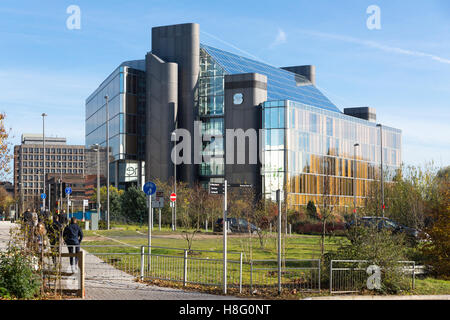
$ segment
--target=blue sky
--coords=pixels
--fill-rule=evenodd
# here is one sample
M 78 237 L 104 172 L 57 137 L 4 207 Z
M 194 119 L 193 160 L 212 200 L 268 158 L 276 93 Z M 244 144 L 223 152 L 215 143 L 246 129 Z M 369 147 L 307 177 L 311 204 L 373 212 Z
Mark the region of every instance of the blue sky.
M 86 98 L 123 60 L 142 59 L 151 46 L 151 26 L 191 22 L 199 23 L 203 43 L 279 66 L 314 64 L 317 69 L 317 86 L 341 109 L 350 106 L 370 106 L 376 108 L 379 123 L 403 129 L 403 161 L 408 164 L 421 165 L 433 159 L 436 165 L 450 165 L 450 0 L 411 1 L 342 0 L 292 1 L 149 1 L 97 1 L 65 0 L 43 1 L 2 0 L 0 4 L 0 110 L 7 113 L 7 126 L 12 128 L 13 142 L 18 144 L 22 133 L 41 133 L 42 127 L 41 112 L 47 112 L 46 131 L 49 135 L 67 137 L 70 144 L 84 144 L 84 103 Z M 78 5 L 81 10 L 81 30 L 70 30 L 66 28 L 67 8 L 71 5 Z M 381 8 L 381 30 L 369 30 L 365 24 L 369 16 L 365 11 L 372 4 Z

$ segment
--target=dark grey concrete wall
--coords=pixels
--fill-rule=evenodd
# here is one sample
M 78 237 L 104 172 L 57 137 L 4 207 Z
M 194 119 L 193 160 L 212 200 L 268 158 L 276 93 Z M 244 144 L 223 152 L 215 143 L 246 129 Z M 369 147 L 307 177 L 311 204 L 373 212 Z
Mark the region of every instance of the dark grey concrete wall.
M 178 67 L 176 63 L 167 63 L 151 53 L 146 54 L 146 90 L 147 105 L 146 120 L 146 131 L 147 135 L 146 146 L 146 156 L 145 171 L 146 181 L 151 181 L 155 179 L 166 181 L 173 176 L 173 163 L 171 160 L 171 152 L 173 144 L 171 141 L 171 134 L 175 128 L 175 121 L 178 103 Z
M 302 66 L 281 67 L 283 69 L 294 73 L 305 77 L 306 78 L 314 85 L 316 84 L 316 69 L 314 65 L 304 65 Z
M 353 107 L 349 108 L 344 108 L 344 114 L 349 115 L 355 117 L 373 122 L 376 122 L 376 110 L 375 108 L 365 107 Z
M 199 73 L 200 33 L 199 24 L 189 23 L 187 24 L 171 25 L 152 28 L 152 53 L 166 62 L 175 62 L 178 66 L 178 104 L 177 127 L 186 129 L 190 132 L 192 137 L 194 133 L 194 120 L 196 119 L 195 96 L 198 80 Z M 196 166 L 193 164 L 181 164 L 177 170 L 177 178 L 193 185 L 197 178 Z M 192 147 L 191 154 L 192 163 L 194 163 L 194 151 Z
M 267 77 L 264 75 L 253 73 L 248 74 L 228 75 L 225 76 L 225 116 L 224 125 L 226 134 L 226 129 L 235 129 L 239 128 L 245 131 L 249 129 L 255 129 L 257 133 L 256 158 L 258 163 L 254 164 L 249 164 L 250 157 L 249 153 L 251 149 L 256 149 L 251 147 L 247 138 L 246 141 L 246 149 L 245 164 L 237 164 L 237 140 L 234 141 L 234 164 L 225 164 L 225 177 L 229 183 L 251 183 L 259 193 L 261 189 L 261 180 L 260 169 L 261 165 L 258 154 L 260 142 L 259 139 L 259 130 L 262 126 L 262 118 L 260 104 L 267 100 Z M 234 104 L 233 97 L 237 92 L 243 94 L 243 100 L 242 104 Z M 225 155 L 229 154 L 231 143 L 225 136 Z

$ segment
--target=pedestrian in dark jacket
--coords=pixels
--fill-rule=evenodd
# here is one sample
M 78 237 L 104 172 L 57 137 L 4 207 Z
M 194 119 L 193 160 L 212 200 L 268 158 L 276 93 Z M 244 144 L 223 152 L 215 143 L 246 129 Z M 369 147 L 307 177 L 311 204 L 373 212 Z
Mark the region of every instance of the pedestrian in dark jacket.
M 63 234 L 64 240 L 68 248 L 69 253 L 76 253 L 80 252 L 80 245 L 83 238 L 83 233 L 80 227 L 78 226 L 76 218 L 72 217 L 69 225 L 65 227 Z M 76 267 L 79 259 L 70 257 L 70 264 L 73 272 L 76 272 Z

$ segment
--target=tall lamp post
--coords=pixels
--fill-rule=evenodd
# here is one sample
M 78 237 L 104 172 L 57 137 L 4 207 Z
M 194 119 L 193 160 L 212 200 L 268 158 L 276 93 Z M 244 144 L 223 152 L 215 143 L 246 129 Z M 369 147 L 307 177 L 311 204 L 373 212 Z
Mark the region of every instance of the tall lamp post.
M 106 156 L 107 162 L 106 160 L 107 181 L 107 230 L 111 229 L 110 228 L 110 189 L 109 191 L 110 186 L 110 182 L 109 161 L 109 111 L 108 109 L 109 99 L 108 95 L 105 95 L 106 105 L 106 145 L 107 149 L 106 152 Z
M 354 211 L 353 209 L 355 222 L 356 224 L 357 212 L 357 204 L 356 185 L 357 170 L 356 159 L 356 149 L 359 145 L 360 144 L 356 143 L 354 145 L 354 155 L 353 178 L 353 185 L 354 203 Z
M 97 151 L 97 210 L 98 218 L 100 218 L 100 155 L 99 157 L 100 148 L 99 144 L 95 144 L 94 146 L 96 151 Z
M 381 194 L 381 204 L 382 216 L 384 217 L 385 213 L 384 190 L 384 186 L 383 167 L 383 143 L 382 126 L 381 124 L 377 124 L 377 128 L 378 126 L 380 129 L 380 158 L 381 156 L 380 163 L 381 167 L 380 172 L 380 176 Z
M 176 199 L 173 203 L 172 226 L 172 230 L 176 230 Z M 176 160 L 174 163 L 174 192 L 176 195 Z M 172 132 L 172 139 L 174 142 L 174 149 L 175 151 L 176 143 L 176 133 L 174 132 Z M 176 152 L 175 155 L 176 157 Z
M 46 191 L 45 184 L 45 172 L 46 168 L 45 153 L 45 118 L 47 115 L 46 113 L 42 113 L 42 117 L 43 131 L 43 193 L 44 195 Z M 42 199 L 43 205 L 43 211 L 45 211 L 45 198 Z

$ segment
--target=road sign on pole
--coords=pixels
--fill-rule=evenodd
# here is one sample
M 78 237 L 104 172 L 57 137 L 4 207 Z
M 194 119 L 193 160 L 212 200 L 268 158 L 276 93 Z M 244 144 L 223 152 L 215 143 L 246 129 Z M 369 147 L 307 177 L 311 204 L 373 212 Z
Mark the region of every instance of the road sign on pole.
M 164 193 L 161 191 L 157 191 L 152 197 L 152 208 L 163 208 L 164 206 Z
M 146 182 L 143 187 L 143 191 L 149 196 L 153 195 L 156 191 L 157 187 L 156 186 L 153 182 Z
M 223 272 L 223 290 L 224 294 L 227 294 L 227 234 L 228 230 L 227 215 L 227 180 L 225 180 L 224 187 L 224 200 L 223 221 Z
M 146 182 L 143 187 L 143 191 L 147 194 L 148 198 L 148 208 L 149 206 L 148 213 L 148 254 L 149 252 L 148 261 L 148 269 L 150 273 L 151 267 L 151 241 L 152 233 L 151 235 L 153 221 L 152 220 L 153 216 L 152 211 L 152 205 L 151 196 L 155 193 L 157 189 L 156 185 L 152 182 Z
M 170 196 L 170 200 L 171 202 L 175 202 L 176 200 L 176 194 L 174 193 L 173 192 Z
M 68 195 L 70 195 L 72 192 L 72 188 L 70 187 L 66 187 L 65 189 L 65 193 Z
M 44 193 L 41 194 L 41 199 L 44 200 L 46 199 L 46 194 Z
M 212 194 L 224 194 L 225 192 L 225 188 L 224 183 L 210 183 L 209 186 L 209 193 Z

